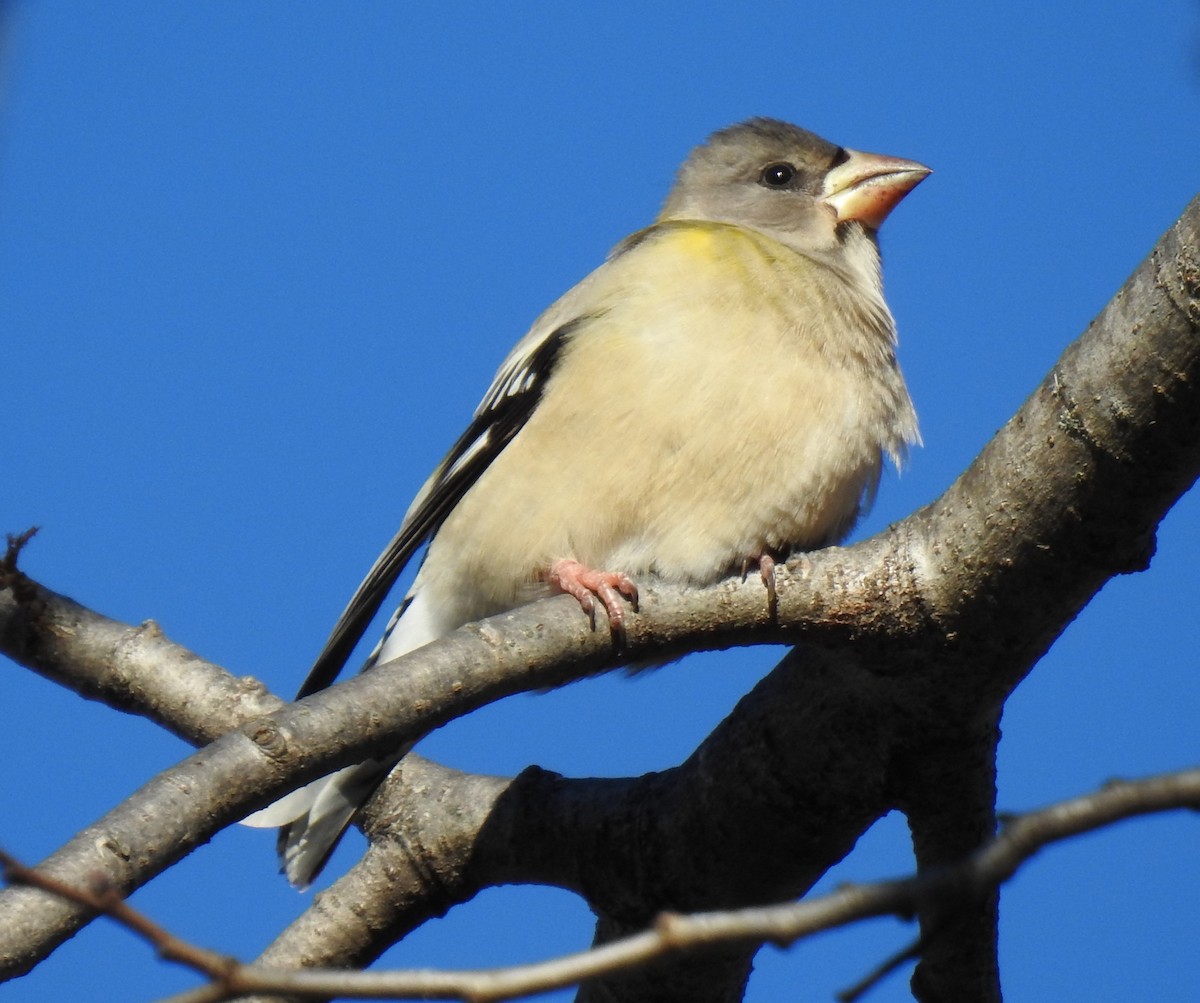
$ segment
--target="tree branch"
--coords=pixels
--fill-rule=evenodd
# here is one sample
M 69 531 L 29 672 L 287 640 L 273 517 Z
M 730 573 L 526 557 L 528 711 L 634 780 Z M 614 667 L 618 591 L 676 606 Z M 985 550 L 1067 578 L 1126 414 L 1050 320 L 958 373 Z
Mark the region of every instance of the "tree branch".
M 923 782 L 898 767 L 931 741 L 963 741 L 992 723 L 1005 697 L 1108 576 L 1145 567 L 1158 521 L 1200 471 L 1200 261 L 1197 256 L 1200 202 L 1194 202 L 1085 335 L 1065 353 L 1044 383 L 942 499 L 879 536 L 853 548 L 809 554 L 781 584 L 776 620 L 769 619 L 758 582 L 729 582 L 693 593 L 645 587 L 645 612 L 628 624 L 628 656 L 639 660 L 668 657 L 696 648 L 781 640 L 821 647 L 802 664 L 796 655 L 773 673 L 767 691 L 791 681 L 848 727 L 833 747 L 849 758 L 820 785 L 776 788 L 779 745 L 752 741 L 744 752 L 726 739 L 748 721 L 769 722 L 768 735 L 786 736 L 786 723 L 756 709 L 763 695 L 756 689 L 695 755 L 665 780 L 616 781 L 608 797 L 577 798 L 564 780 L 559 810 L 520 822 L 542 838 L 521 845 L 522 858 L 493 852 L 462 888 L 501 872 L 543 873 L 586 894 L 601 916 L 600 939 L 640 927 L 675 901 L 729 896 L 732 883 L 716 867 L 702 868 L 709 890 L 698 889 L 688 864 L 719 852 L 713 840 L 756 836 L 771 867 L 739 888 L 758 896 L 803 883 L 889 806 L 920 801 L 910 786 Z M 560 597 L 495 618 L 225 736 L 148 785 L 46 862 L 45 869 L 65 881 L 97 869 L 126 893 L 234 820 L 305 779 L 399 744 L 501 695 L 553 685 L 611 665 L 614 657 L 605 631 L 589 633 L 569 600 Z M 733 999 L 749 962 L 744 949 L 704 965 L 663 966 L 642 981 L 597 984 L 589 998 Z M 1 972 L 23 971 L 82 921 L 79 914 L 54 901 L 55 919 L 29 909 L 31 890 L 0 894 L 0 930 L 5 930 Z M 32 603 L 18 581 L 0 606 L 0 645 L 43 670 L 72 639 L 63 636 L 43 595 Z M 828 822 L 813 845 L 786 846 L 812 856 L 781 876 L 775 864 L 787 854 L 769 843 L 772 822 L 799 807 Z M 795 751 L 804 770 L 829 767 L 814 740 Z M 611 870 L 582 869 L 582 845 L 612 855 Z M 839 716 L 852 699 L 867 712 L 847 722 Z M 749 790 L 723 786 L 749 777 L 763 780 Z M 638 854 L 619 836 L 637 831 Z
M 333 996 L 378 999 L 456 999 L 478 1003 L 514 999 L 637 968 L 670 955 L 690 955 L 714 945 L 745 942 L 756 946 L 769 941 L 784 947 L 813 934 L 872 917 L 891 916 L 907 919 L 934 904 L 941 913 L 953 912 L 964 902 L 995 898 L 994 890 L 1045 846 L 1131 817 L 1177 809 L 1200 810 L 1200 768 L 1143 779 L 1108 783 L 1102 790 L 1010 820 L 1001 834 L 966 860 L 914 877 L 850 887 L 810 901 L 734 911 L 690 915 L 662 914 L 647 931 L 596 949 L 534 964 L 482 971 L 397 971 L 373 973 L 294 970 L 245 965 L 177 938 L 106 891 L 75 889 L 20 866 L 3 852 L 0 859 L 9 881 L 28 883 L 107 915 L 150 943 L 161 957 L 184 964 L 208 977 L 211 985 L 170 998 L 172 1003 L 217 1003 L 250 993 L 281 993 L 306 998 Z M 945 928 L 925 935 L 925 942 L 945 938 Z M 841 999 L 854 999 L 858 993 L 842 993 Z
M 225 723 L 236 728 L 171 770 L 165 771 L 43 863 L 46 872 L 71 885 L 96 871 L 123 894 L 127 894 L 225 827 L 308 779 L 414 739 L 447 720 L 512 692 L 549 687 L 610 666 L 615 658 L 606 632 L 590 631 L 569 597 L 556 597 L 466 628 L 428 647 L 260 719 L 236 706 Z M 630 658 L 652 657 L 746 637 L 767 618 L 760 583 L 732 580 L 704 591 L 684 592 L 645 588 L 645 604 L 658 612 L 640 617 L 625 646 Z M 3 932 L 0 973 L 18 974 L 41 958 L 85 919 L 79 912 L 25 889 L 0 893 L 0 928 Z M 66 664 L 78 635 L 55 631 L 59 614 L 83 620 L 74 604 L 39 589 L 30 615 L 15 598 L 0 602 L 0 638 L 36 633 L 40 643 L 5 649 L 20 660 L 32 649 L 45 665 L 51 651 Z M 789 618 L 801 622 L 807 582 L 790 581 Z M 777 640 L 790 628 L 767 624 L 764 640 Z M 164 642 L 155 631 L 132 642 L 154 646 Z M 835 618 L 825 618 L 826 629 L 843 634 L 847 628 Z M 833 575 L 838 554 L 830 552 L 821 559 Z M 719 609 L 726 622 L 721 626 L 705 605 Z M 114 631 L 111 620 L 100 624 L 102 634 Z M 134 853 L 131 848 L 144 846 L 154 850 Z M 128 642 L 128 628 L 116 632 Z

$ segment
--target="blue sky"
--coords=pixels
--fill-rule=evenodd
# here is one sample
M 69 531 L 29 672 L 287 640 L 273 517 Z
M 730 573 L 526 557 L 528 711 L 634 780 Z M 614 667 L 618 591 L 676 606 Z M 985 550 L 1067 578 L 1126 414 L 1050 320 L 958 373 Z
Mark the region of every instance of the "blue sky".
M 937 497 L 1032 390 L 1200 187 L 1200 6 L 1192 2 L 1004 5 L 759 3 L 753 4 L 14 4 L 9 11 L 0 115 L 0 338 L 5 426 L 0 442 L 0 530 L 43 527 L 22 563 L 35 578 L 106 614 L 135 623 L 150 618 L 201 655 L 288 695 L 429 469 L 458 434 L 500 359 L 542 308 L 599 263 L 611 245 L 652 218 L 682 157 L 711 130 L 758 113 L 789 119 L 849 146 L 919 159 L 936 170 L 883 229 L 886 283 L 925 440 L 902 477 L 887 476 L 862 537 Z M 1199 507 L 1188 496 L 1164 522 L 1150 572 L 1111 582 L 1010 700 L 1003 723 L 999 807 L 1019 812 L 1124 777 L 1196 763 Z M 1196 820 L 1181 816 L 1134 822 L 1044 853 L 1005 890 L 1001 950 L 1010 999 L 1192 999 L 1200 979 Z M 682 759 L 779 655 L 762 649 L 701 656 L 631 681 L 617 676 L 506 702 L 429 738 L 429 754 L 465 769 L 510 774 L 532 762 L 573 775 L 623 775 L 671 765 Z M 88 703 L 0 659 L 0 846 L 33 862 L 189 750 L 148 723 Z M 307 902 L 276 876 L 269 836 L 241 829 L 224 833 L 134 898 L 182 936 L 250 958 Z M 474 966 L 538 958 L 587 945 L 589 913 L 564 892 L 497 889 L 417 934 L 390 960 L 425 966 Z M 34 974 L 5 988 L 5 999 L 152 999 L 192 983 L 123 932 L 95 923 Z M 911 937 L 901 923 L 882 921 L 760 957 L 748 999 L 828 999 Z M 912 865 L 903 820 L 893 815 L 866 836 L 829 882 L 893 876 Z M 879 1002 L 908 998 L 903 977 L 875 992 Z M 357 844 L 334 859 L 334 873 L 349 867 Z

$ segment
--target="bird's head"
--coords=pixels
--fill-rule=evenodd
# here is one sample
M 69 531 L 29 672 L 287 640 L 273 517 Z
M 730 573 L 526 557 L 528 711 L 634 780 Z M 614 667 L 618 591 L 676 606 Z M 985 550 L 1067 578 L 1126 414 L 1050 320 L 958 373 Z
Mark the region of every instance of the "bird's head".
M 844 229 L 853 223 L 873 235 L 890 211 L 932 171 L 918 162 L 843 148 L 799 127 L 775 119 L 758 118 L 718 131 L 693 151 L 683 165 L 660 213 L 660 221 L 689 219 L 729 223 L 759 230 L 804 253 L 825 256 L 840 240 Z

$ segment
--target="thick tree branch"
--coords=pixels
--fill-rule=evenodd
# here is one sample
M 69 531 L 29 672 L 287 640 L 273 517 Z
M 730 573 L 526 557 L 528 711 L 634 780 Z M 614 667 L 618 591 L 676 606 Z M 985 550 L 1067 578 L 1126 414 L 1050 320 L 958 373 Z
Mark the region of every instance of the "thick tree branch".
M 260 681 L 250 677 L 238 678 L 166 638 L 156 623 L 147 621 L 137 627 L 107 618 L 10 570 L 7 583 L 0 576 L 0 652 L 85 697 L 124 712 L 144 716 L 193 745 L 207 744 L 242 722 L 265 715 L 283 706 L 283 701 L 269 694 Z
M 109 916 L 152 944 L 160 956 L 186 965 L 211 979 L 209 986 L 171 998 L 177 1003 L 218 1003 L 248 992 L 268 992 L 302 996 L 404 999 L 458 999 L 484 1003 L 515 998 L 570 985 L 591 977 L 635 969 L 655 959 L 732 942 L 791 944 L 812 934 L 868 918 L 890 915 L 905 919 L 922 912 L 953 913 L 964 902 L 995 898 L 994 890 L 1013 875 L 1025 861 L 1050 844 L 1135 816 L 1178 809 L 1200 809 L 1200 768 L 1133 781 L 1115 782 L 1099 791 L 1010 820 L 1002 834 L 965 860 L 913 877 L 852 887 L 806 902 L 727 912 L 689 915 L 663 914 L 648 931 L 598 949 L 530 965 L 486 971 L 398 971 L 367 974 L 246 966 L 177 938 L 105 890 L 73 889 L 22 866 L 0 851 L 0 861 L 10 882 L 29 883 Z M 945 928 L 925 934 L 927 944 L 945 938 Z
M 617 782 L 606 797 L 575 798 L 564 780 L 560 809 L 515 822 L 543 835 L 525 845 L 525 859 L 489 856 L 484 825 L 462 888 L 504 868 L 580 888 L 601 915 L 601 937 L 637 928 L 676 901 L 718 900 L 744 888 L 748 895 L 797 892 L 890 805 L 924 803 L 911 788 L 921 778 L 899 767 L 930 742 L 963 740 L 987 731 L 1005 697 L 1110 575 L 1146 566 L 1158 520 L 1200 471 L 1200 336 L 1199 203 L 1195 201 L 1085 335 L 1065 353 L 1052 374 L 940 501 L 864 545 L 810 555 L 781 589 L 777 621 L 770 622 L 757 583 L 729 583 L 683 596 L 648 587 L 645 613 L 629 626 L 629 656 L 647 658 L 756 640 L 804 641 L 823 650 L 802 663 L 790 658 L 768 681 L 768 688 L 809 679 L 807 698 L 839 708 L 855 697 L 866 722 L 850 721 L 835 748 L 846 756 L 818 793 L 761 764 L 779 764 L 780 745 L 759 743 L 740 753 L 724 736 L 756 718 L 757 689 L 685 765 L 664 778 Z M 500 695 L 561 682 L 612 663 L 607 635 L 588 633 L 568 600 L 550 600 L 485 623 L 230 735 L 155 780 L 46 863 L 62 879 L 97 868 L 124 892 L 149 878 L 218 829 L 302 779 L 396 744 Z M 749 955 L 735 952 L 707 971 L 694 963 L 662 969 L 637 982 L 599 984 L 592 999 L 736 999 Z M 80 921 L 61 906 L 56 923 L 28 925 L 16 892 L 0 894 L 0 928 L 6 931 L 2 971 L 21 971 Z M 12 601 L 0 606 L 0 644 L 44 663 L 55 642 L 44 612 Z M 769 844 L 770 825 L 798 806 L 830 816 L 813 844 L 793 844 L 812 855 L 781 873 L 782 850 Z M 736 879 L 703 864 L 715 841 L 746 838 L 761 838 L 762 874 Z M 798 769 L 821 769 L 816 741 L 800 744 Z M 698 860 L 708 888 L 699 888 L 686 866 Z M 135 869 L 129 862 L 133 846 L 153 846 Z M 378 946 L 358 944 L 344 958 L 373 954 Z M 786 735 L 786 725 L 767 714 L 771 734 Z M 412 908 L 424 913 L 427 897 L 418 892 Z M 638 854 L 630 852 L 629 832 L 638 833 Z
M 927 742 L 911 744 L 893 763 L 899 807 L 908 818 L 919 871 L 935 871 L 961 861 L 994 836 L 996 827 L 995 757 L 999 731 L 995 720 L 986 720 L 951 737 L 943 728 Z M 922 957 L 913 976 L 914 995 L 920 1000 L 999 1000 L 999 973 L 997 956 L 998 890 L 986 895 L 957 897 L 945 902 L 933 897 L 919 902 Z
M 172 770 L 165 771 L 43 863 L 48 873 L 70 884 L 96 872 L 125 895 L 226 826 L 306 779 L 413 739 L 450 718 L 513 692 L 556 685 L 613 663 L 612 645 L 605 631 L 590 631 L 571 600 L 560 596 L 466 628 L 425 649 L 272 714 L 219 739 Z M 662 609 L 662 631 L 654 630 L 658 616 L 639 618 L 636 637 L 626 639 L 630 657 L 656 656 L 750 636 L 758 625 L 776 640 L 790 629 L 767 621 L 760 583 L 731 581 L 708 590 L 678 594 L 668 603 L 665 590 L 645 589 L 647 604 Z M 83 922 L 83 915 L 26 888 L 0 893 L 1 973 L 17 973 L 36 961 Z M 41 589 L 31 623 L 20 604 L 6 598 L 0 605 L 0 637 L 42 631 L 43 652 L 56 619 L 45 620 L 50 594 Z M 798 622 L 808 584 L 794 579 L 789 590 L 789 622 Z M 836 618 L 814 618 L 813 624 L 841 635 L 848 627 Z M 829 552 L 821 558 L 833 575 L 841 553 Z M 722 627 L 705 610 L 706 602 L 728 619 Z M 55 637 L 54 644 L 71 646 L 70 633 Z M 877 552 L 864 548 L 863 559 L 878 560 Z M 151 633 L 147 643 L 159 644 L 159 637 Z M 140 846 L 154 847 L 152 851 L 133 853 Z

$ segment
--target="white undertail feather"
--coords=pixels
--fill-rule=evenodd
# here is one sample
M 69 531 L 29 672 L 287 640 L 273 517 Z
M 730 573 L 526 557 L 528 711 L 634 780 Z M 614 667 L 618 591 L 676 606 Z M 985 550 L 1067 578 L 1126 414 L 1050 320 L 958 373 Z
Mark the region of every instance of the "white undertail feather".
M 289 881 L 298 888 L 307 888 L 361 807 L 381 780 L 412 746 L 404 746 L 393 755 L 349 766 L 311 782 L 245 819 L 244 824 L 259 828 L 283 827 L 280 844 L 283 869 Z M 426 644 L 452 629 L 438 622 L 437 614 L 418 596 L 411 596 L 393 616 L 383 637 L 368 659 L 364 669 L 389 661 Z

